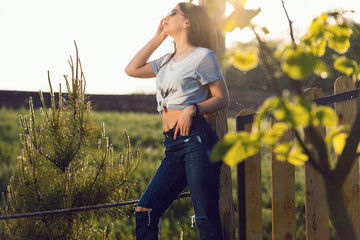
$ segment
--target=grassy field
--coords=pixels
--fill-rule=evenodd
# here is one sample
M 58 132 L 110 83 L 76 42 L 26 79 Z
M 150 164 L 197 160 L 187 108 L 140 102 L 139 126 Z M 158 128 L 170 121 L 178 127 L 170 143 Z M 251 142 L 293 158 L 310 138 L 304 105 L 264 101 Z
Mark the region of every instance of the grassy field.
M 133 154 L 139 149 L 141 154 L 141 162 L 135 176 L 138 182 L 137 187 L 132 193 L 132 199 L 137 199 L 139 198 L 158 167 L 162 158 L 164 149 L 162 144 L 163 138 L 161 117 L 157 114 L 107 112 L 93 111 L 93 116 L 98 123 L 105 122 L 106 134 L 110 139 L 110 143 L 113 144 L 115 153 L 124 152 L 126 147 L 125 142 L 124 129 L 126 129 L 130 137 L 132 146 Z M 1 191 L 5 191 L 7 186 L 9 177 L 16 171 L 17 160 L 20 150 L 20 142 L 18 139 L 19 128 L 18 119 L 18 114 L 25 115 L 29 113 L 27 109 L 16 110 L 1 108 L 0 113 L 0 183 Z M 191 205 L 191 200 L 188 198 L 176 201 L 172 206 L 165 214 L 160 225 L 161 239 L 180 239 L 180 234 L 182 230 L 184 234 L 184 239 L 197 239 L 197 231 L 195 227 L 191 227 L 191 221 L 190 217 L 194 214 Z M 264 239 L 271 239 L 271 182 L 269 150 L 263 149 L 262 154 L 263 212 L 263 221 Z M 304 174 L 303 167 L 296 167 L 296 191 L 297 239 L 305 239 L 305 211 Z M 99 219 L 99 226 L 109 226 L 112 222 L 118 239 L 134 239 L 134 217 L 131 210 L 127 218 L 119 220 L 110 218 L 111 216 Z M 236 202 L 236 168 L 232 169 L 234 203 Z M 228 118 L 229 132 L 235 132 L 235 118 Z M 40 117 L 39 111 L 35 110 L 39 119 Z M 238 208 L 235 204 L 235 210 Z

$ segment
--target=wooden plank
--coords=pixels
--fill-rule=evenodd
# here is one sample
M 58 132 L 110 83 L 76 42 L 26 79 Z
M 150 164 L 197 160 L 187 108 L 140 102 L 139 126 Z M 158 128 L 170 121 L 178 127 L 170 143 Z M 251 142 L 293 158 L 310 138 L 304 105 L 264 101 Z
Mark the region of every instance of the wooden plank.
M 234 240 L 235 238 L 234 208 L 232 192 L 232 188 L 231 169 L 228 165 L 224 164 L 221 169 L 220 180 L 220 197 L 219 204 L 221 221 L 222 227 L 223 239 L 230 240 Z M 227 121 L 227 110 L 219 111 L 216 115 L 209 115 L 205 116 L 211 123 L 213 127 L 216 131 L 220 139 L 226 134 L 228 130 Z M 215 42 L 215 52 L 217 56 L 222 56 L 225 52 L 225 39 L 222 35 L 217 35 Z M 218 3 L 217 7 L 217 11 L 213 19 L 215 23 L 220 23 L 225 16 L 225 7 L 226 9 L 225 1 Z M 198 5 L 206 9 L 207 1 L 205 0 L 199 0 Z M 214 25 L 214 29 L 218 26 Z
M 276 160 L 275 152 L 271 151 L 271 169 L 272 177 L 271 175 L 272 195 L 272 240 L 296 240 L 296 226 L 295 203 L 295 170 L 294 166 L 286 162 L 281 162 Z M 294 135 L 293 131 L 289 131 L 283 134 L 282 141 L 293 141 Z
M 325 240 L 330 238 L 329 233 L 329 220 L 328 207 L 325 187 L 324 180 L 321 174 L 314 169 L 309 163 L 305 163 L 305 194 L 306 230 L 306 240 Z M 310 99 L 314 100 L 315 99 L 324 97 L 322 90 L 317 88 L 314 88 L 305 90 L 305 95 Z M 321 136 L 325 137 L 326 133 L 325 127 L 318 126 L 316 129 Z M 311 141 L 305 133 L 305 145 L 310 146 Z M 313 155 L 315 159 L 317 159 L 314 149 L 310 147 L 309 150 Z
M 360 239 L 360 213 L 359 190 L 359 162 L 355 160 L 355 163 L 347 178 L 344 183 L 343 189 L 344 195 L 344 200 L 348 210 L 348 212 L 358 239 Z M 352 124 L 355 118 L 356 113 L 357 109 L 357 104 L 356 99 L 347 100 L 335 103 L 335 111 L 339 119 L 339 125 L 346 124 Z M 340 77 L 335 81 L 334 88 L 334 94 L 337 94 L 353 90 L 355 89 L 355 85 L 350 77 Z
M 220 191 L 219 208 L 221 220 L 223 239 L 235 240 L 235 236 L 234 205 L 232 191 L 232 186 L 231 169 L 227 164 L 223 164 L 221 168 L 220 179 Z M 212 126 L 216 131 L 220 139 L 223 138 L 226 133 L 228 128 L 227 123 L 227 117 L 226 110 L 219 112 L 216 116 L 212 115 L 207 115 L 205 116 L 210 122 Z
M 257 153 L 257 154 L 247 159 L 243 162 L 244 166 L 244 176 L 239 176 L 241 171 L 238 171 L 238 177 L 244 177 L 244 183 L 241 187 L 238 180 L 238 206 L 239 218 L 242 212 L 240 208 L 241 204 L 244 203 L 245 211 L 244 210 L 245 219 L 245 223 L 239 219 L 239 223 L 238 230 L 239 228 L 239 239 L 256 240 L 263 240 L 262 221 L 262 193 L 261 170 L 261 152 Z M 238 116 L 245 116 L 255 114 L 255 110 L 246 109 L 239 112 Z M 244 125 L 244 130 L 251 133 L 252 123 L 248 123 Z M 244 199 L 240 199 L 240 192 L 244 192 Z M 240 225 L 245 225 L 245 234 L 240 231 L 244 227 Z M 245 236 L 245 238 L 241 237 Z

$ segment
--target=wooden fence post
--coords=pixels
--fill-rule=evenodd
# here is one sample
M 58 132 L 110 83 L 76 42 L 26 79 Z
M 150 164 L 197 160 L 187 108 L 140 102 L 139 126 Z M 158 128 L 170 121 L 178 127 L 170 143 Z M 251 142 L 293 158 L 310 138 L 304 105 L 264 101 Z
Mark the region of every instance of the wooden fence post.
M 220 180 L 220 199 L 219 203 L 223 237 L 224 240 L 235 240 L 234 206 L 233 202 L 232 189 L 231 169 L 228 165 L 224 164 L 221 169 Z M 216 116 L 211 115 L 207 115 L 206 118 L 209 119 L 213 127 L 216 131 L 220 139 L 226 134 L 228 130 L 227 121 L 227 110 L 219 111 Z M 225 52 L 225 38 L 220 34 L 216 35 L 215 48 L 215 52 L 217 56 L 222 56 Z M 213 21 L 214 21 L 215 25 L 221 22 L 225 15 L 225 11 L 226 5 L 225 1 L 218 3 Z M 206 0 L 199 0 L 198 4 L 206 9 Z
M 272 205 L 272 240 L 296 240 L 296 225 L 295 202 L 295 166 L 287 162 L 281 162 L 277 160 L 275 154 L 272 149 L 271 154 L 271 167 Z M 287 131 L 283 136 L 281 140 L 282 142 L 287 141 L 293 141 L 294 137 L 293 131 Z
M 263 240 L 262 223 L 262 193 L 261 170 L 261 152 L 259 152 L 238 165 L 237 172 L 238 186 L 237 184 L 238 196 L 238 225 L 239 239 L 242 240 Z M 245 116 L 255 114 L 255 111 L 250 109 L 246 109 L 239 112 L 238 116 Z M 251 133 L 252 123 L 246 123 L 238 130 L 244 130 Z
M 359 191 L 359 162 L 355 160 L 355 163 L 346 180 L 343 187 L 344 199 L 351 220 L 358 239 L 360 239 L 360 214 Z M 348 100 L 335 103 L 335 111 L 339 119 L 339 124 L 352 124 L 355 118 L 356 113 L 357 109 L 357 104 L 356 99 L 352 99 Z M 353 90 L 355 90 L 355 85 L 350 77 L 340 77 L 335 81 L 334 88 L 334 94 L 337 94 Z
M 330 238 L 329 233 L 329 227 L 328 220 L 329 222 L 328 207 L 325 186 L 324 181 L 322 175 L 315 170 L 309 163 L 305 163 L 305 196 L 306 200 L 305 204 L 306 220 L 306 240 L 325 240 Z M 317 88 L 314 88 L 305 90 L 305 95 L 312 100 L 324 97 L 322 90 Z M 324 138 L 326 134 L 326 128 L 320 126 L 315 129 L 321 134 Z M 311 141 L 305 133 L 305 144 L 307 145 L 311 143 Z M 312 148 L 309 150 L 314 154 L 315 150 L 314 152 Z
M 232 191 L 232 186 L 231 169 L 227 164 L 223 164 L 221 168 L 220 181 L 220 199 L 219 204 L 220 210 L 220 214 L 222 226 L 223 239 L 230 240 L 235 240 L 235 234 L 234 211 L 234 207 Z M 222 138 L 227 131 L 227 120 L 226 111 L 221 112 L 215 121 L 211 116 L 210 121 L 214 129 L 217 124 L 216 130 L 219 137 Z

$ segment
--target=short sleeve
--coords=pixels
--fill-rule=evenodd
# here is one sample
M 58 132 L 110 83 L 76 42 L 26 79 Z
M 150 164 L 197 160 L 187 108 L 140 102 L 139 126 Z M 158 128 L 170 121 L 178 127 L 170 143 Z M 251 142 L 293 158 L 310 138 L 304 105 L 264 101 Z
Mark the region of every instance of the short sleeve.
M 201 61 L 196 70 L 196 74 L 201 84 L 204 85 L 216 80 L 222 79 L 224 78 L 219 64 L 216 56 L 214 52 L 210 51 Z
M 150 65 L 152 69 L 155 74 L 156 75 L 157 75 L 160 69 L 160 68 L 166 59 L 168 59 L 169 56 L 170 58 L 170 54 L 167 54 L 163 56 L 154 60 L 149 62 Z

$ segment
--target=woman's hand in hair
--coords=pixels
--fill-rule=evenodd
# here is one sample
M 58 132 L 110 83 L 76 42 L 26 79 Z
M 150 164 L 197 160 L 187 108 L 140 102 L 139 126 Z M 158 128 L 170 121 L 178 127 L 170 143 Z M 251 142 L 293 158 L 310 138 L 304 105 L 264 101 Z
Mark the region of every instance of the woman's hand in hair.
M 156 76 L 150 65 L 148 61 L 150 57 L 153 53 L 161 44 L 166 38 L 167 36 L 164 31 L 165 24 L 166 22 L 166 18 L 163 18 L 160 23 L 157 30 L 156 35 L 141 49 L 139 51 L 133 58 L 129 63 L 125 69 L 125 71 L 129 76 L 139 78 L 152 78 Z
M 160 22 L 160 24 L 159 25 L 155 36 L 159 37 L 163 40 L 165 40 L 166 39 L 168 35 L 164 32 L 164 30 L 166 23 L 166 18 L 163 18 Z

